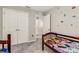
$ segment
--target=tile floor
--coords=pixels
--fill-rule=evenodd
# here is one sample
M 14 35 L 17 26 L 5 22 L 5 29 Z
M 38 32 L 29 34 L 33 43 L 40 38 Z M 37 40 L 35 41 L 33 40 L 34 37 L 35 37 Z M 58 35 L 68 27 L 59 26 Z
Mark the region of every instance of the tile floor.
M 37 39 L 37 41 L 33 42 L 20 44 L 12 46 L 12 51 L 11 49 L 12 53 L 51 53 L 52 51 L 47 48 L 46 47 L 44 51 L 42 51 L 41 43 L 41 39 Z

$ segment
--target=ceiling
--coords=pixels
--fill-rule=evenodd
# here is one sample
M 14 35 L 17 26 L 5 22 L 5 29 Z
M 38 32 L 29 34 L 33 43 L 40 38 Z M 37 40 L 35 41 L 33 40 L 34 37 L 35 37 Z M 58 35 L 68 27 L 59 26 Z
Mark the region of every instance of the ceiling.
M 29 6 L 30 8 L 35 10 L 38 11 L 45 12 L 53 8 L 55 6 Z

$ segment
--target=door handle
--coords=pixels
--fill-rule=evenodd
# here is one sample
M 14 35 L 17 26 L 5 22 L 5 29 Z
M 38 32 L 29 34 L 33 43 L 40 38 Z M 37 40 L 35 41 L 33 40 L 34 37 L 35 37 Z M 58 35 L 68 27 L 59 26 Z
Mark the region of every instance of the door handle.
M 16 29 L 16 31 L 20 31 L 20 29 Z

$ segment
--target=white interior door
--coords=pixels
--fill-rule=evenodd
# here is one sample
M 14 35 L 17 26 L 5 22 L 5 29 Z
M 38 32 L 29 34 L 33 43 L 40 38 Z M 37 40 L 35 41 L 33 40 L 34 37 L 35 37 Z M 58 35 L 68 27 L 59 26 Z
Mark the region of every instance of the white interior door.
M 18 17 L 18 43 L 24 43 L 29 41 L 28 36 L 29 35 L 28 30 L 28 13 L 24 12 L 19 12 L 16 14 L 20 15 Z
M 40 15 L 36 16 L 37 17 L 39 18 L 35 18 L 36 22 L 35 21 L 36 25 L 35 27 L 36 29 L 36 33 L 35 31 L 36 38 L 41 38 L 43 30 L 43 21 L 41 17 L 38 16 Z
M 17 34 L 16 30 L 17 26 L 17 19 L 16 12 L 13 10 L 4 8 L 3 11 L 3 39 L 7 39 L 7 34 L 11 34 L 12 39 L 11 37 L 12 41 L 11 40 L 12 44 L 12 45 L 17 44 Z
M 44 16 L 44 19 L 43 24 L 44 22 L 43 29 L 43 34 L 46 33 L 50 32 L 50 14 L 46 14 L 48 15 Z

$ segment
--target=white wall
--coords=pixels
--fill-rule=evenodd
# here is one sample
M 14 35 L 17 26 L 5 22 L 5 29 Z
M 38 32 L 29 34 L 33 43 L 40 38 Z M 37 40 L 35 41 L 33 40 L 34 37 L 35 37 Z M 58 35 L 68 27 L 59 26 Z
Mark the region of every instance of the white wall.
M 3 17 L 2 16 L 3 11 L 2 13 L 2 7 L 0 7 L 0 39 L 2 39 L 2 31 L 3 33 L 2 27 L 3 29 L 2 21 Z
M 63 34 L 75 36 L 79 37 L 79 7 L 77 7 L 73 9 L 72 10 L 72 6 L 63 6 L 61 7 L 56 7 L 53 9 L 52 10 L 50 13 L 51 13 L 51 31 L 54 32 L 60 33 Z

